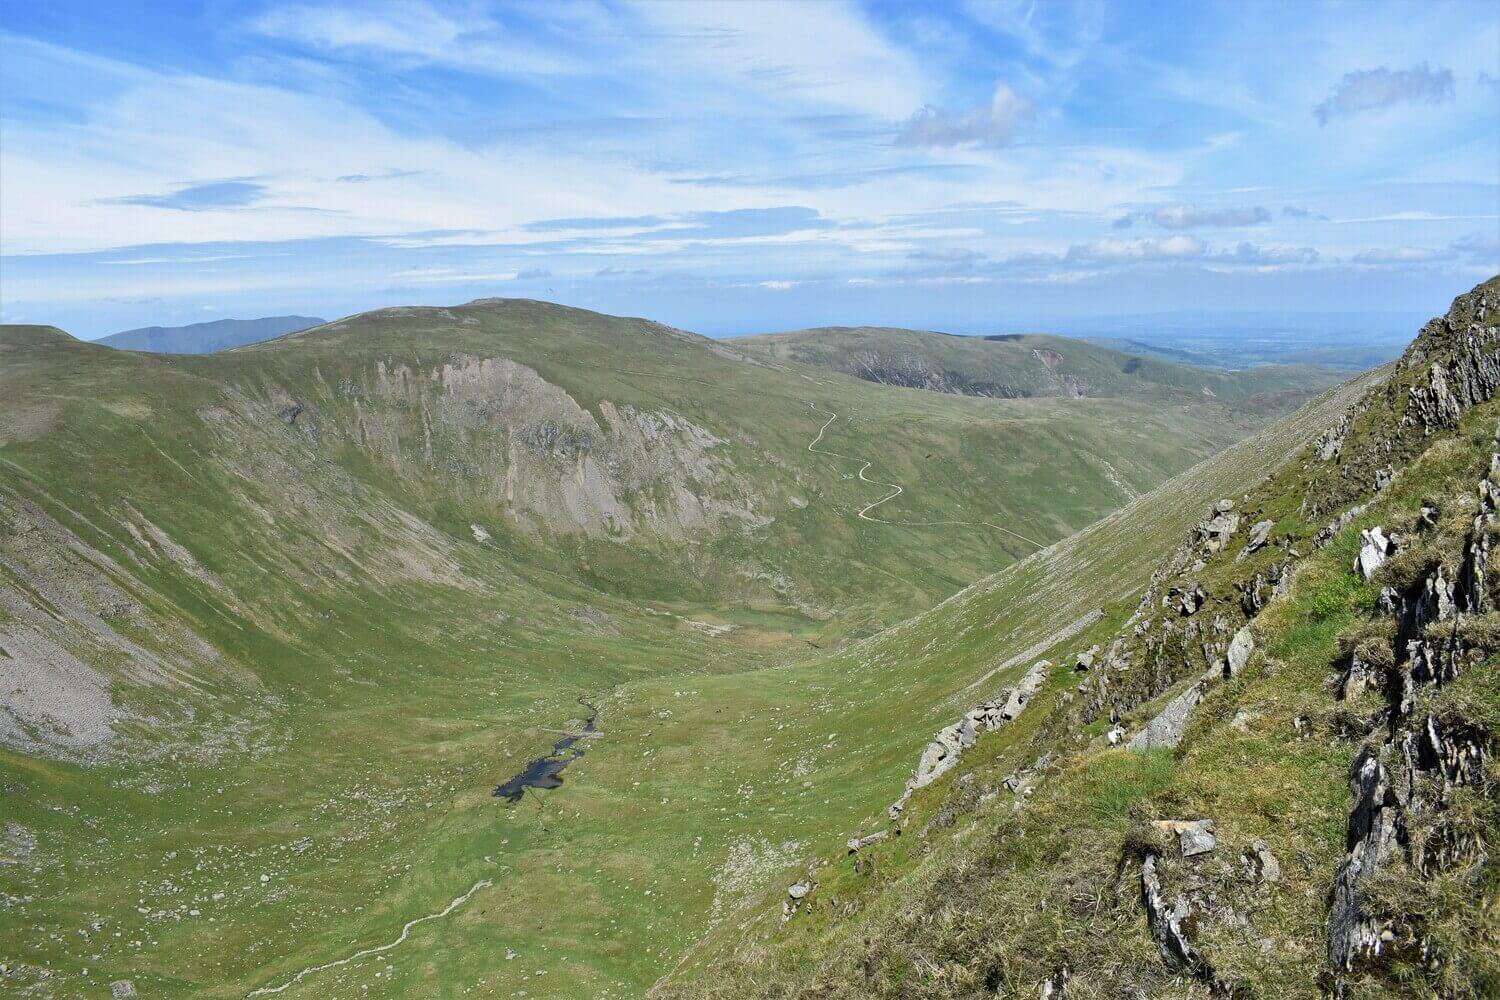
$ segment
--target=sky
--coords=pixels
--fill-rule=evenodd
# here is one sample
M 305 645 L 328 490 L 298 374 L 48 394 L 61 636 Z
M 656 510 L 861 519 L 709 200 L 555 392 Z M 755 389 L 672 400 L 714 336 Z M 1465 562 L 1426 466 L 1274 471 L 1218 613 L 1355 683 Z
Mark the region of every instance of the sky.
M 902 325 L 966 332 L 1064 328 L 1118 314 L 1437 314 L 1454 295 L 1500 270 L 1500 4 L 1471 0 L 1450 3 L 1102 2 L 630 2 L 131 2 L 0 0 L 0 321 L 54 324 L 86 338 L 136 326 L 291 313 L 334 317 L 386 305 L 455 303 L 486 296 L 537 298 L 657 320 L 714 335 L 836 324 Z

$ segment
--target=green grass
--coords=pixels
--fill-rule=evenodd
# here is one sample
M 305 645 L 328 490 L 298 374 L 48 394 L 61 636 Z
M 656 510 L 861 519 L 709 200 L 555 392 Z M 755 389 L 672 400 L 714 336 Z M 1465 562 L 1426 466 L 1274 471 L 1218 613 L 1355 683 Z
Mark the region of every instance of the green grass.
M 1235 919 L 1194 918 L 1186 930 L 1232 995 L 1309 998 L 1325 995 L 1330 981 L 1325 950 L 1330 884 L 1346 849 L 1350 767 L 1368 726 L 1376 741 L 1386 725 L 1375 702 L 1340 703 L 1331 696 L 1342 642 L 1376 632 L 1375 601 L 1382 585 L 1410 586 L 1435 561 L 1451 562 L 1474 514 L 1474 485 L 1489 469 L 1500 403 L 1491 401 L 1467 413 L 1457 428 L 1406 444 L 1397 479 L 1327 545 L 1314 551 L 1311 539 L 1340 508 L 1302 513 L 1307 496 L 1361 498 L 1347 483 L 1352 471 L 1304 458 L 1279 464 L 1262 438 L 1262 461 L 1213 463 L 1186 497 L 1234 496 L 1247 523 L 1269 517 L 1277 544 L 1240 560 L 1237 547 L 1166 579 L 1179 584 L 1189 575 L 1211 595 L 1199 623 L 1238 605 L 1241 584 L 1297 548 L 1303 554 L 1289 586 L 1253 622 L 1258 649 L 1240 676 L 1210 685 L 1178 749 L 1140 754 L 1104 746 L 1102 720 L 1079 726 L 1071 671 L 1061 671 L 1015 728 L 984 736 L 953 772 L 912 798 L 901 839 L 872 849 L 877 874 L 854 874 L 840 852 L 830 851 L 810 864 L 817 884 L 809 910 L 782 923 L 770 892 L 759 914 L 710 938 L 658 992 L 662 998 L 1028 996 L 1064 965 L 1071 971 L 1068 997 L 1207 997 L 1206 984 L 1163 963 L 1148 932 L 1140 888 L 1140 857 L 1155 852 L 1170 895 L 1197 879 Z M 1495 982 L 1494 868 L 1481 854 L 1425 879 L 1394 863 L 1368 891 L 1378 900 L 1417 919 L 1447 959 L 1436 973 L 1397 957 L 1381 977 L 1354 976 L 1351 995 L 1488 995 Z M 1006 627 L 1021 622 L 1031 635 L 1055 633 L 1073 608 L 1023 563 L 871 644 L 917 678 L 946 672 L 951 648 L 1007 650 L 1023 645 Z M 1127 510 L 1051 550 L 1049 562 L 1073 588 L 1098 587 L 1083 600 L 1097 603 L 1110 580 L 1125 589 L 1115 600 L 1128 604 L 1147 582 L 1110 559 L 1135 542 L 1138 552 L 1170 550 Z M 1421 701 L 1417 708 L 1493 731 L 1499 711 L 1492 658 Z M 1351 570 L 1362 527 L 1407 533 L 1407 552 L 1367 584 Z M 1199 818 L 1215 821 L 1216 850 L 1192 864 L 1176 857 L 1150 820 Z M 1203 672 L 1203 654 L 1180 638 L 1167 688 L 1127 712 L 1122 724 L 1131 732 Z M 1476 787 L 1456 790 L 1448 816 L 1488 841 L 1497 824 L 1492 792 Z M 1121 631 L 1121 615 L 1115 614 L 1042 653 L 1055 661 Z M 1023 803 L 1003 789 L 1003 777 L 1045 753 L 1054 763 Z M 1279 860 L 1281 876 L 1256 886 L 1241 860 L 1258 840 Z M 1435 500 L 1443 514 L 1436 534 L 1415 531 L 1418 508 Z M 1362 412 L 1356 434 L 1371 434 L 1393 414 L 1378 403 Z M 1483 649 L 1494 647 L 1490 614 L 1465 621 Z M 1405 403 L 1404 385 L 1398 382 L 1370 398 Z M 1160 512 L 1171 507 L 1160 495 L 1141 507 Z M 1140 665 L 1114 681 L 1131 685 Z M 1426 377 L 1420 367 L 1399 378 Z
M 930 732 L 1025 669 L 1023 663 L 970 690 L 995 665 L 1093 609 L 1125 600 L 1211 497 L 1306 437 L 1336 404 L 1272 430 L 1253 450 L 1240 446 L 1041 556 L 984 520 L 1051 542 L 1111 512 L 1127 499 L 1102 463 L 1142 491 L 1214 454 L 1263 418 L 1220 403 L 1138 399 L 997 401 L 893 390 L 809 369 L 765 369 L 652 325 L 526 303 L 375 314 L 223 355 L 172 359 L 114 352 L 35 327 L 0 331 L 0 647 L 40 631 L 111 678 L 122 753 L 94 764 L 0 751 L 6 818 L 36 834 L 36 851 L 0 868 L 0 947 L 10 987 L 46 982 L 56 995 L 103 995 L 111 979 L 130 978 L 142 995 L 233 997 L 394 938 L 404 923 L 439 910 L 482 879 L 494 881 L 446 918 L 419 924 L 400 948 L 311 976 L 281 996 L 638 996 L 701 941 L 739 937 L 741 921 L 893 800 Z M 447 411 L 439 388 L 382 396 L 373 390 L 377 363 L 429 374 L 457 355 L 507 358 L 533 369 L 599 419 L 605 404 L 674 412 L 715 434 L 735 472 L 698 489 L 757 492 L 775 520 L 761 528 L 609 537 L 521 525 L 505 502 L 499 444 L 526 416 Z M 601 735 L 565 773 L 565 786 L 507 807 L 489 793 L 581 716 L 580 694 L 599 704 Z M 908 491 L 880 511 L 898 525 L 858 521 L 853 512 L 885 491 L 853 478 L 862 461 Z M 823 419 L 807 403 L 840 415 L 823 441 L 853 461 L 806 452 Z M 638 510 L 664 493 L 649 476 L 621 492 Z M 909 626 L 877 631 L 973 583 L 973 587 Z M 700 632 L 682 619 L 738 624 L 723 637 Z M 278 415 L 291 398 L 305 410 L 291 426 Z

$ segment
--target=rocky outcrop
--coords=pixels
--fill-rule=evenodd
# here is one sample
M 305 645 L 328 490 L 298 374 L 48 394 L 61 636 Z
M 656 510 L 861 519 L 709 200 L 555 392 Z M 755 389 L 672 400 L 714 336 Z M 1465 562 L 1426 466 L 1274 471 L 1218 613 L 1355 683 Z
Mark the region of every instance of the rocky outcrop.
M 1044 683 L 1050 663 L 1044 660 L 1033 665 L 1015 686 L 998 698 L 987 701 L 966 713 L 962 719 L 942 729 L 923 751 L 916 772 L 907 782 L 902 797 L 889 808 L 889 816 L 894 820 L 899 817 L 912 793 L 936 780 L 955 766 L 963 752 L 974 745 L 980 733 L 1001 727 L 1019 717 L 1026 705 Z
M 1004 383 L 974 379 L 962 372 L 949 369 L 939 369 L 919 354 L 909 353 L 892 356 L 873 351 L 863 351 L 856 354 L 849 363 L 847 371 L 858 378 L 879 384 L 964 395 L 1007 399 L 1022 398 L 1031 394 L 1021 389 Z
M 1487 570 L 1490 541 L 1500 527 L 1496 482 L 1500 477 L 1499 451 L 1477 489 L 1478 507 L 1469 530 L 1458 540 L 1432 539 L 1423 555 L 1430 568 L 1408 582 L 1395 581 L 1383 587 L 1377 613 L 1390 624 L 1387 632 L 1348 642 L 1336 689 L 1340 698 L 1353 702 L 1369 691 L 1379 695 L 1381 703 L 1369 720 L 1371 730 L 1385 732 L 1382 741 L 1366 744 L 1355 758 L 1350 775 L 1351 808 L 1347 822 L 1346 855 L 1334 876 L 1327 939 L 1328 960 L 1340 977 L 1377 967 L 1389 952 L 1401 952 L 1407 961 L 1432 972 L 1454 957 L 1440 955 L 1424 931 L 1422 914 L 1394 912 L 1369 892 L 1372 880 L 1382 871 L 1405 867 L 1425 879 L 1485 848 L 1466 818 L 1448 813 L 1458 788 L 1476 789 L 1487 799 L 1485 760 L 1495 752 L 1496 735 L 1474 720 L 1435 708 L 1434 694 L 1488 658 L 1500 645 L 1481 617 L 1494 606 Z M 1362 534 L 1363 549 L 1354 570 L 1368 577 L 1382 573 L 1383 553 L 1371 563 L 1364 550 L 1380 547 L 1382 535 L 1378 529 Z M 1419 412 L 1444 420 L 1451 400 L 1471 397 L 1433 392 Z M 1488 369 L 1476 367 L 1464 381 L 1466 395 Z M 1425 507 L 1417 525 L 1435 523 Z M 1444 568 L 1457 561 L 1457 573 Z

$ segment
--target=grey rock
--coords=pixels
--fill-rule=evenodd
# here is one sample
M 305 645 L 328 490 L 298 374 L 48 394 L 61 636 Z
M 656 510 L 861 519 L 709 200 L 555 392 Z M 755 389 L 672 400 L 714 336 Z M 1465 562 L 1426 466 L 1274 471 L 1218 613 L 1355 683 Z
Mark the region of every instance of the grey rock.
M 1238 630 L 1231 641 L 1226 655 L 1225 666 L 1225 676 L 1234 677 L 1245 668 L 1255 647 L 1254 639 L 1248 624 Z
M 1380 526 L 1361 532 L 1361 549 L 1353 567 L 1365 580 L 1369 580 L 1386 561 L 1393 548 L 1391 541 L 1384 534 Z
M 1271 530 L 1274 526 L 1275 521 L 1267 519 L 1256 523 L 1250 530 L 1245 547 L 1241 551 L 1237 559 L 1242 559 L 1264 547 L 1268 541 Z
M 923 751 L 915 773 L 908 781 L 900 799 L 889 808 L 888 813 L 892 819 L 898 818 L 911 794 L 916 790 L 932 783 L 955 766 L 961 753 L 973 746 L 979 733 L 996 728 L 1017 718 L 1033 695 L 1041 688 L 1052 665 L 1048 660 L 1040 660 L 1031 667 L 1015 687 L 1006 692 L 1004 698 L 988 701 L 967 712 L 961 720 L 941 729 Z
M 1244 855 L 1244 860 L 1254 876 L 1261 882 L 1272 883 L 1278 882 L 1281 877 L 1281 868 L 1278 861 L 1269 849 L 1269 845 L 1263 839 L 1256 839 L 1252 842 L 1250 851 Z
M 1337 968 L 1347 972 L 1360 957 L 1377 953 L 1381 945 L 1381 933 L 1385 928 L 1383 922 L 1367 914 L 1362 895 L 1364 884 L 1391 855 L 1398 850 L 1399 802 L 1387 771 L 1373 751 L 1366 747 L 1357 757 L 1351 770 L 1350 789 L 1355 802 L 1348 820 L 1347 841 L 1351 846 L 1335 877 L 1333 898 L 1329 919 L 1328 959 Z
M 1179 833 L 1179 843 L 1184 857 L 1191 857 L 1210 852 L 1216 847 L 1216 840 L 1212 832 L 1213 822 L 1206 821 L 1188 826 Z
M 1203 699 L 1203 689 L 1201 683 L 1195 683 L 1164 707 L 1128 744 L 1127 748 L 1133 750 L 1144 750 L 1176 747 L 1180 742 L 1193 710 Z
M 1143 903 L 1146 908 L 1148 927 L 1162 957 L 1171 967 L 1195 969 L 1201 964 L 1198 954 L 1186 936 L 1184 925 L 1193 912 L 1186 896 L 1178 895 L 1169 906 L 1156 865 L 1156 857 L 1149 853 L 1143 861 L 1141 878 Z
M 805 880 L 801 880 L 789 886 L 787 891 L 789 896 L 794 900 L 800 900 L 804 898 L 811 892 L 813 887 L 811 883 Z
M 136 997 L 137 993 L 131 980 L 117 980 L 110 984 L 111 996 L 117 1000 Z
M 860 837 L 850 838 L 847 842 L 848 852 L 852 854 L 880 842 L 885 841 L 888 837 L 888 832 L 883 830 Z
M 1215 825 L 1212 820 L 1157 820 L 1152 824 L 1163 832 L 1177 837 L 1183 857 L 1188 858 L 1211 852 L 1218 845 L 1213 833 Z

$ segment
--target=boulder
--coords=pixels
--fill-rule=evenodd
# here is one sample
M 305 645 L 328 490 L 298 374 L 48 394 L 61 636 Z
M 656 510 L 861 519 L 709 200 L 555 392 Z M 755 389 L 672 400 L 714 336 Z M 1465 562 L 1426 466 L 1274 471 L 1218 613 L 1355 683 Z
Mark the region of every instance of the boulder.
M 1144 750 L 1175 747 L 1180 743 L 1188 721 L 1193 710 L 1203 697 L 1202 683 L 1195 683 L 1166 705 L 1128 744 L 1127 748 L 1133 750 Z
M 806 880 L 802 880 L 790 885 L 787 891 L 788 896 L 795 900 L 801 900 L 811 892 L 813 887 L 811 883 Z
M 136 997 L 137 993 L 131 980 L 117 980 L 110 984 L 111 997 L 115 1000 L 123 1000 Z
M 1385 536 L 1380 526 L 1361 532 L 1361 547 L 1360 552 L 1354 563 L 1354 568 L 1365 580 L 1369 580 L 1386 561 L 1394 547 L 1390 539 Z
M 1242 559 L 1264 547 L 1268 542 L 1270 533 L 1274 525 L 1275 521 L 1267 519 L 1256 523 L 1250 530 L 1245 547 L 1236 559 Z
M 871 834 L 859 837 L 851 838 L 847 841 L 848 853 L 853 854 L 876 843 L 884 841 L 888 838 L 888 831 L 881 830 Z
M 1226 655 L 1225 668 L 1225 677 L 1234 677 L 1245 668 L 1255 647 L 1254 639 L 1248 624 L 1237 631 L 1231 641 Z
M 1182 854 L 1184 858 L 1194 857 L 1211 851 L 1218 845 L 1214 836 L 1214 822 L 1210 820 L 1156 820 L 1152 825 L 1163 832 L 1177 837 Z

